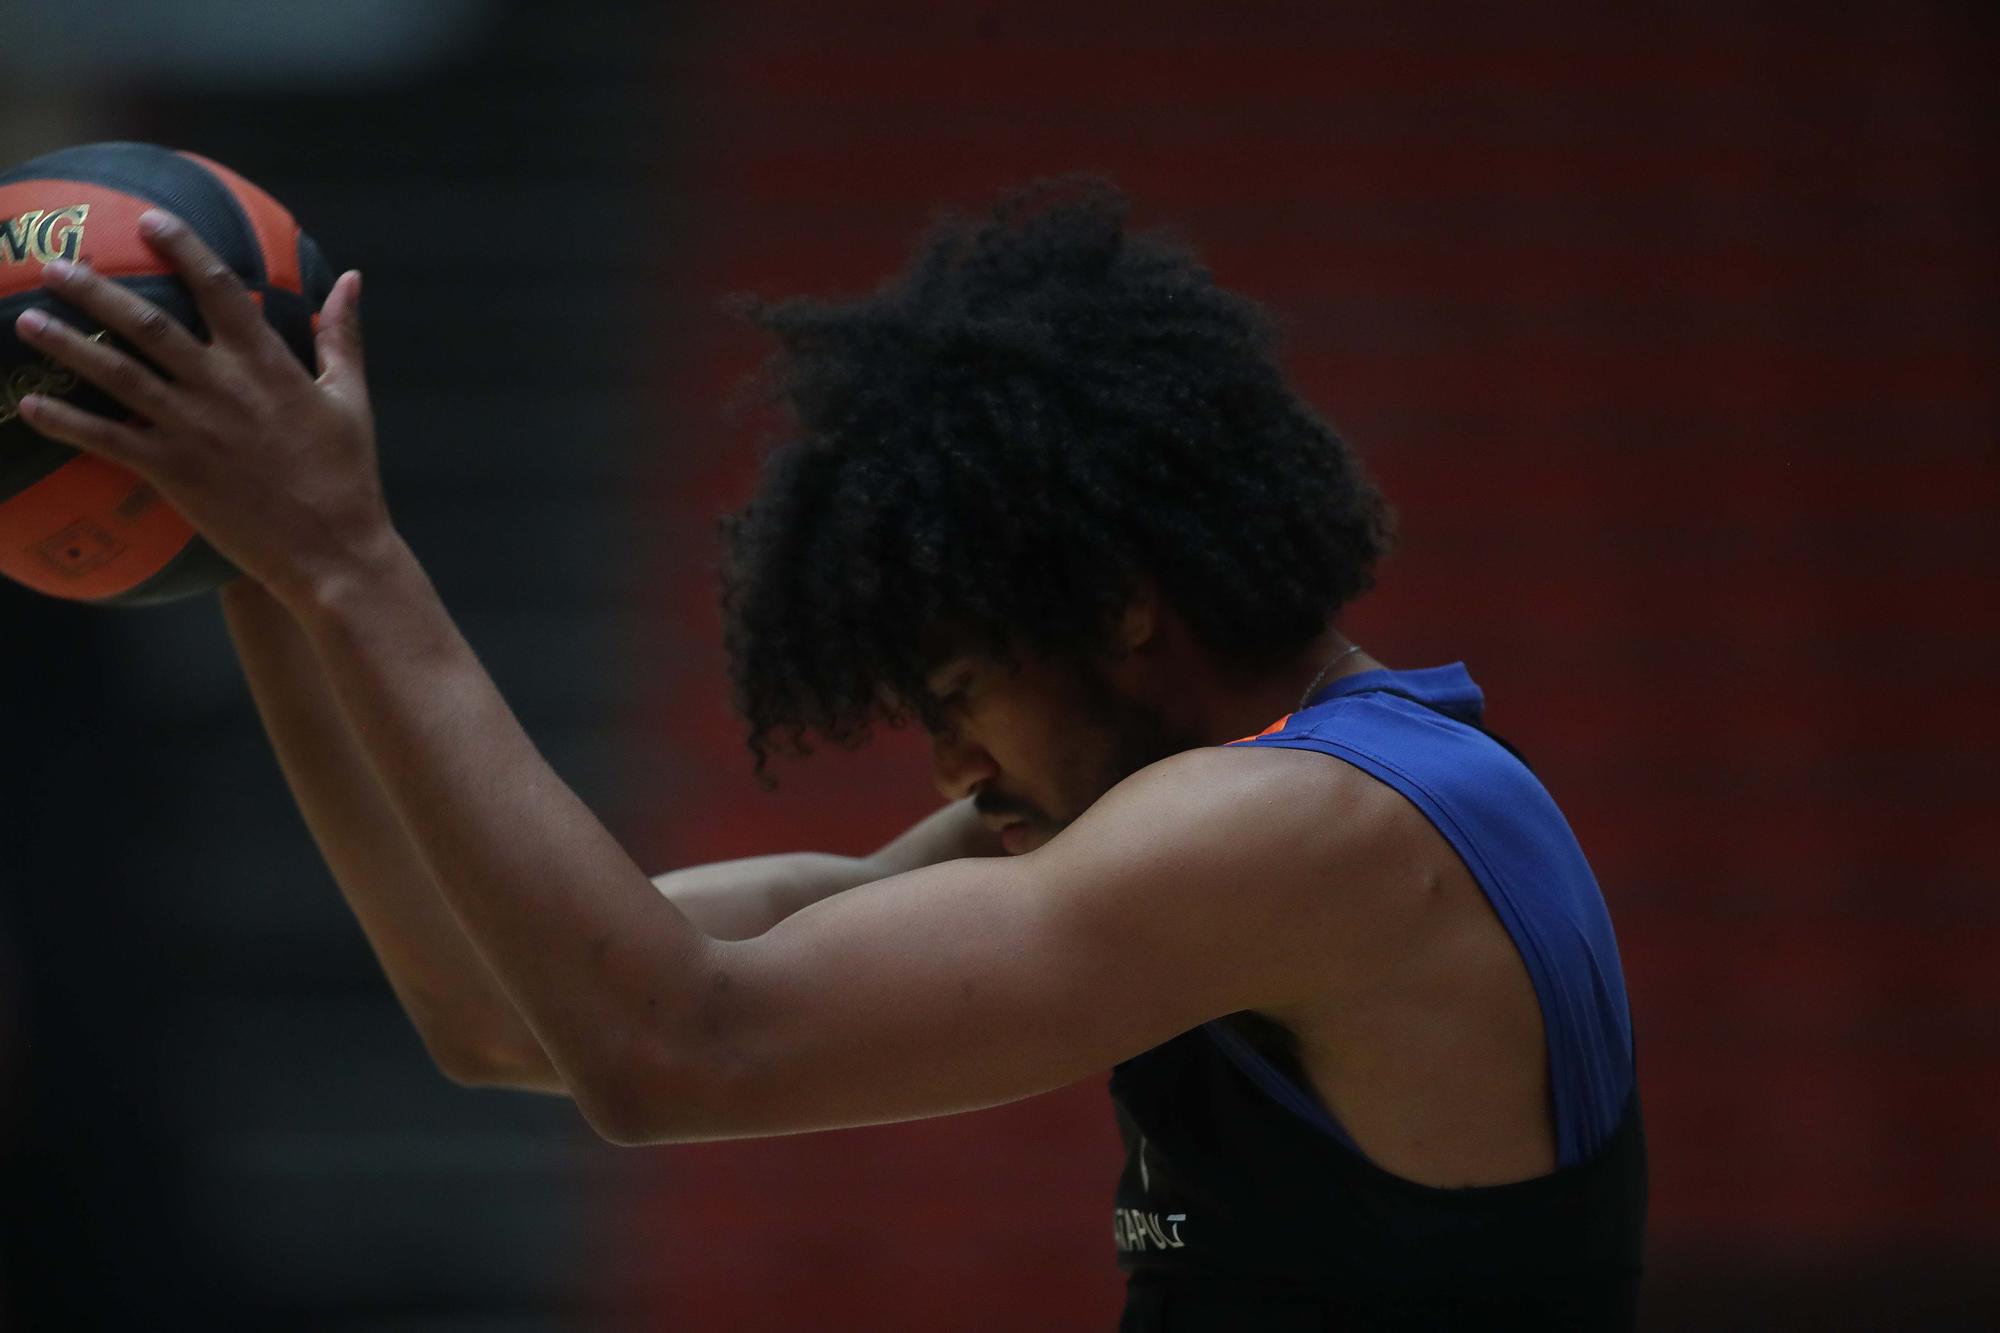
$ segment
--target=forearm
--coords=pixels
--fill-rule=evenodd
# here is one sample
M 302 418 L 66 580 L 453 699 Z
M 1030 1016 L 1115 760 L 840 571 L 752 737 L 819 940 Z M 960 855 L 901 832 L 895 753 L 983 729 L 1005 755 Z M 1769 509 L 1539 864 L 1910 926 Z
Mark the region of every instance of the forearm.
M 300 597 L 294 609 L 390 804 L 395 808 L 440 891 L 588 1115 L 596 1092 L 627 1069 L 633 1043 L 692 1039 L 695 1016 L 713 942 L 671 904 L 539 755 L 445 610 L 429 580 L 399 538 L 390 538 L 377 558 Z M 645 1062 L 649 1069 L 668 1067 L 677 1051 Z
M 289 611 L 253 580 L 239 579 L 221 592 L 224 616 L 255 705 L 305 823 L 400 1001 L 441 1069 L 463 1083 L 491 1083 L 561 1092 L 562 1081 L 442 897 L 334 700 L 312 646 Z
M 704 934 L 719 940 L 742 940 L 761 935 L 789 915 L 826 897 L 884 876 L 869 859 L 810 852 L 791 852 L 689 866 L 652 877 L 654 885 Z
M 653 877 L 654 884 L 680 908 L 703 933 L 720 940 L 741 940 L 759 936 L 792 914 L 837 893 L 877 880 L 953 859 L 1004 854 L 999 838 L 979 822 L 969 798 L 939 808 L 866 857 L 852 857 L 813 852 L 772 854 L 687 867 Z
M 865 859 L 873 878 L 882 878 L 956 859 L 1005 855 L 1000 837 L 979 821 L 973 801 L 967 797 L 939 808 Z

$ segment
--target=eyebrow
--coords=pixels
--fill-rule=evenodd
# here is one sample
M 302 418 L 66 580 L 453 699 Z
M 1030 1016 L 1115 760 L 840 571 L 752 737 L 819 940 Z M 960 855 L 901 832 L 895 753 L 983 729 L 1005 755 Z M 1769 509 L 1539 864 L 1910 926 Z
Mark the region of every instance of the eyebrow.
M 968 652 L 950 659 L 927 674 L 925 678 L 925 686 L 934 696 L 942 697 L 949 693 L 956 678 L 969 676 L 978 667 L 978 659 Z

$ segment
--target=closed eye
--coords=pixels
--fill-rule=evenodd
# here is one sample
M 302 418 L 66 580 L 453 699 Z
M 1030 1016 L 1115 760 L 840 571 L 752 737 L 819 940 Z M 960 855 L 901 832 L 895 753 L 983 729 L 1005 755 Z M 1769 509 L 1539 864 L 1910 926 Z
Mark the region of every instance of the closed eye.
M 940 711 L 955 711 L 963 708 L 977 676 L 977 669 L 968 665 L 945 677 L 946 686 L 933 692 Z

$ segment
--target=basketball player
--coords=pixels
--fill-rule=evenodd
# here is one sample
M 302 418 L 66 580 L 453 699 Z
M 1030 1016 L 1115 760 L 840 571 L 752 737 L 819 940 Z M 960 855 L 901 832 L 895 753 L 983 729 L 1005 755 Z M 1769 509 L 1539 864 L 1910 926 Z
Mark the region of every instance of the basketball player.
M 148 426 L 113 423 L 44 396 L 21 405 L 38 431 L 138 469 L 247 575 L 223 592 L 228 622 L 281 764 L 324 854 L 431 1052 L 456 1080 L 562 1091 L 614 1143 L 655 1144 L 877 1123 L 993 1106 L 1106 1070 L 1127 1153 L 1113 1217 L 1118 1260 L 1129 1276 L 1124 1330 L 1631 1327 L 1647 1186 L 1630 1017 L 1611 921 L 1583 853 L 1532 770 L 1481 724 L 1482 694 L 1461 664 L 1391 670 L 1338 627 L 1388 541 L 1388 510 L 1348 447 L 1282 382 L 1260 314 L 1170 243 L 1129 233 L 1115 192 L 1076 184 L 1012 196 L 984 224 L 943 223 L 905 273 L 865 300 L 785 302 L 756 312 L 780 344 L 771 381 L 792 422 L 751 503 L 729 521 L 724 600 L 735 690 L 757 764 L 814 736 L 852 744 L 886 718 L 927 727 L 944 807 L 872 856 L 777 855 L 647 877 L 535 753 L 393 526 L 380 492 L 358 332 L 359 274 L 343 275 L 326 304 L 316 381 L 279 344 L 232 276 L 177 222 L 153 215 L 148 231 L 198 295 L 209 343 L 86 271 L 52 263 L 48 283 L 138 348 L 165 376 L 58 323 L 23 316 L 22 336 L 125 402 Z

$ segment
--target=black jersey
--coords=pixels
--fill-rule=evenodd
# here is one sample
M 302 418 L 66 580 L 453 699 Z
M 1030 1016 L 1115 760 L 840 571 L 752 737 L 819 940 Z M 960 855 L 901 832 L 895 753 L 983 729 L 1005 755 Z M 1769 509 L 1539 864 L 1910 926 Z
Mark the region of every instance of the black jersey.
M 1406 794 L 1458 849 L 1514 939 L 1535 982 L 1547 1032 L 1558 1144 L 1557 1169 L 1537 1179 L 1490 1187 L 1430 1188 L 1380 1169 L 1355 1146 L 1310 1088 L 1284 1029 L 1254 1014 L 1233 1015 L 1198 1027 L 1116 1066 L 1109 1085 L 1128 1157 L 1118 1187 L 1113 1235 L 1129 1289 L 1121 1333 L 1202 1333 L 1206 1330 L 1629 1329 L 1634 1326 L 1647 1190 L 1646 1155 L 1624 982 L 1600 893 L 1566 824 L 1530 771 L 1478 726 L 1482 698 L 1460 665 L 1423 671 L 1363 673 L 1340 681 L 1248 743 L 1312 749 L 1355 764 Z

